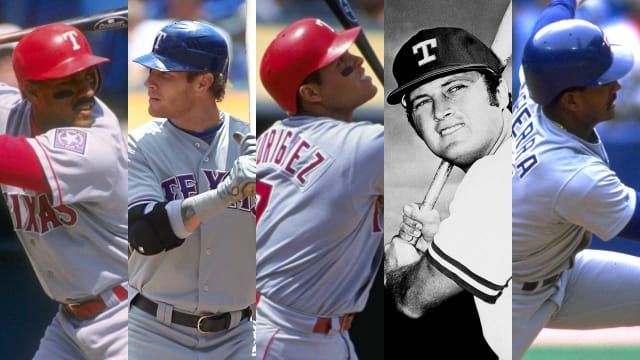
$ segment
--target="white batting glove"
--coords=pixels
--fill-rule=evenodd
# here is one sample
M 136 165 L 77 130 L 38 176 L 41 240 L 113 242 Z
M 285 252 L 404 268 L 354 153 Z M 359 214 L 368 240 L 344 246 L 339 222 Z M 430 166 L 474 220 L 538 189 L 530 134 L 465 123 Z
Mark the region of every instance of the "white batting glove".
M 236 159 L 232 168 L 218 185 L 216 189 L 222 196 L 232 202 L 238 201 L 242 199 L 246 196 L 245 191 L 252 186 L 255 190 L 256 174 L 256 160 L 255 156 L 243 155 Z
M 239 132 L 235 132 L 233 135 L 234 139 L 240 146 L 240 155 L 256 155 L 256 135 L 251 133 L 243 134 Z

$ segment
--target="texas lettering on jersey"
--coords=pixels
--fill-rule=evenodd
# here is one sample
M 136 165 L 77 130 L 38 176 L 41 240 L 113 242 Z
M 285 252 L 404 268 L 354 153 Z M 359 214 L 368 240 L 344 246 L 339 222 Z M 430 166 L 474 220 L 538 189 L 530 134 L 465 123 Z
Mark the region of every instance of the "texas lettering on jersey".
M 326 164 L 330 157 L 319 148 L 307 140 L 300 136 L 292 142 L 293 130 L 284 128 L 271 129 L 257 140 L 258 156 L 255 164 L 270 164 L 282 169 L 283 173 L 288 175 L 292 181 L 300 187 L 303 188 L 312 183 L 311 176 Z
M 531 121 L 532 113 L 527 101 L 527 93 L 523 92 L 517 103 L 523 105 L 516 107 L 514 114 L 512 125 L 512 129 L 513 149 L 512 153 L 513 159 L 513 165 L 512 173 L 517 173 L 519 178 L 523 178 L 534 168 L 540 163 L 536 154 L 529 151 L 535 144 L 539 136 L 533 121 Z
M 187 173 L 173 176 L 161 182 L 161 187 L 163 191 L 166 201 L 170 201 L 180 199 L 185 199 L 198 194 L 198 188 L 196 178 L 193 173 Z M 215 189 L 229 171 L 225 171 L 208 169 L 201 169 L 207 181 L 208 189 Z M 234 209 L 251 212 L 255 217 L 255 199 L 252 197 L 245 197 L 243 200 L 229 205 L 228 207 Z
M 52 230 L 61 226 L 71 227 L 77 223 L 78 215 L 74 209 L 66 205 L 52 206 L 48 195 L 44 194 L 31 195 L 22 193 L 13 193 L 3 192 L 4 197 L 10 211 L 14 224 L 14 229 L 17 231 L 34 232 L 44 234 Z

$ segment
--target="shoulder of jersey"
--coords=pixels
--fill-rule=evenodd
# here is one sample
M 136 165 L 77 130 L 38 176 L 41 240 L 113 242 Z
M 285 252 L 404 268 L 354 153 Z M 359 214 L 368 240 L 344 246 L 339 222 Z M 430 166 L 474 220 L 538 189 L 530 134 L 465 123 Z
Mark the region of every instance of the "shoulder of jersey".
M 167 120 L 166 118 L 155 118 L 151 120 L 128 132 L 128 134 L 131 139 L 139 140 L 146 135 L 151 134 L 157 133 L 161 132 Z
M 246 122 L 237 118 L 230 114 L 228 114 L 229 124 L 230 128 L 234 131 L 242 131 L 240 132 L 245 133 L 249 132 L 249 124 Z

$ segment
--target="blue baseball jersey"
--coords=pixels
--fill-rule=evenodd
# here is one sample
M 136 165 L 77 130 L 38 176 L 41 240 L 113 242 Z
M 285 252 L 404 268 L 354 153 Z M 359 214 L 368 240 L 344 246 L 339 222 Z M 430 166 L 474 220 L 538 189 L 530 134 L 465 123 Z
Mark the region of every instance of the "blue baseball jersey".
M 349 123 L 321 117 L 295 116 L 278 122 L 259 136 L 257 146 L 258 182 L 256 276 L 257 291 L 271 300 L 306 314 L 327 316 L 339 315 L 361 311 L 365 306 L 372 283 L 383 256 L 381 196 L 384 188 L 383 127 L 366 122 Z

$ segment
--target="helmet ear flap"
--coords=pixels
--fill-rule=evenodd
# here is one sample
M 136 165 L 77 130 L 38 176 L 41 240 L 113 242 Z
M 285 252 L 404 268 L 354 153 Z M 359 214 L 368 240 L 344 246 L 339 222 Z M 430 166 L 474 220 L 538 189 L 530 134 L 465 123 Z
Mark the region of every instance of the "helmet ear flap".
M 100 71 L 97 66 L 96 66 L 92 68 L 92 70 L 89 75 L 92 77 L 93 89 L 95 93 L 98 93 L 101 88 L 102 84 L 101 72 Z

